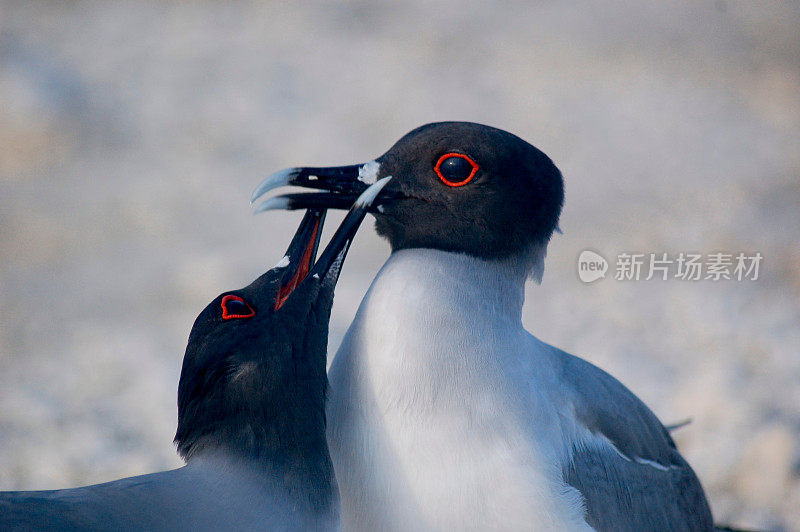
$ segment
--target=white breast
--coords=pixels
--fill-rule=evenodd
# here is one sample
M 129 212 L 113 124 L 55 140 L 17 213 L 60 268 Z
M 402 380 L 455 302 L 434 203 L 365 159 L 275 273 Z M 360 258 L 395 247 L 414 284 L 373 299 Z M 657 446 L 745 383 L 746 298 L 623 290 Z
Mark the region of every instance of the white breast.
M 520 322 L 525 272 L 516 266 L 433 250 L 409 250 L 394 253 L 374 281 L 331 367 L 328 409 L 329 441 L 341 492 L 345 528 L 372 529 L 520 529 L 553 530 L 586 529 L 580 495 L 561 480 L 561 464 L 568 459 L 564 444 L 565 418 L 558 410 L 565 402 L 558 394 L 557 378 L 546 347 L 523 330 Z

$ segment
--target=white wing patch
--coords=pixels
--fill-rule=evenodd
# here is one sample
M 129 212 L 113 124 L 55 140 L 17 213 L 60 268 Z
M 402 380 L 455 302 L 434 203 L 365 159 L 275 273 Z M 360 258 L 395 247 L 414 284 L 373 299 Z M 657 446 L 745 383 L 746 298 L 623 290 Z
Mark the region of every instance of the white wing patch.
M 634 462 L 641 465 L 646 465 L 661 471 L 665 472 L 677 467 L 673 465 L 666 466 L 655 461 L 636 456 L 630 457 L 621 451 L 612 441 L 602 434 L 592 433 L 587 430 L 590 440 L 581 442 L 587 447 L 592 448 L 598 448 L 607 447 L 614 451 L 614 453 L 627 462 Z
M 661 471 L 667 471 L 671 468 L 673 468 L 676 466 L 665 466 L 656 462 L 646 459 L 638 457 L 634 457 L 635 461 L 640 464 L 647 465 Z

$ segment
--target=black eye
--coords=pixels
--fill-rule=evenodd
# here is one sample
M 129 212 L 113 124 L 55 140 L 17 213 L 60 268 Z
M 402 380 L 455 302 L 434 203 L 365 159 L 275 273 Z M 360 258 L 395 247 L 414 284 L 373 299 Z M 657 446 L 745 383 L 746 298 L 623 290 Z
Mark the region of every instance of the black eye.
M 226 320 L 235 319 L 249 318 L 255 315 L 255 312 L 241 297 L 233 295 L 227 295 L 222 298 L 221 305 L 223 313 L 222 314 L 222 318 Z
M 453 187 L 457 187 L 465 185 L 473 179 L 479 168 L 476 162 L 467 155 L 456 153 L 448 153 L 439 158 L 434 168 L 437 175 L 444 184 Z

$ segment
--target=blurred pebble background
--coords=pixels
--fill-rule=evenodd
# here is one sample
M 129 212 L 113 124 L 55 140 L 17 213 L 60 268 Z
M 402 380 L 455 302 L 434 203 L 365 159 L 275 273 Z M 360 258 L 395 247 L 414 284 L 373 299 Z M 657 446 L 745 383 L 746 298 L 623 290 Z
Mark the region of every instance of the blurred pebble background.
M 717 521 L 772 530 L 800 530 L 800 113 L 800 4 L 794 2 L 669 1 L 647 3 L 379 2 L 0 2 L 0 489 L 45 489 L 93 483 L 180 465 L 173 447 L 176 389 L 186 337 L 196 314 L 219 292 L 244 285 L 279 259 L 301 215 L 275 212 L 253 217 L 248 204 L 250 191 L 268 173 L 287 166 L 357 163 L 376 157 L 407 131 L 425 122 L 450 119 L 482 122 L 515 132 L 549 154 L 566 176 L 567 197 L 559 234 L 552 240 L 543 285 L 530 285 L 524 320 L 534 334 L 611 372 L 648 403 L 665 423 L 694 420 L 673 435 L 707 489 Z M 764 256 L 757 281 L 618 281 L 613 279 L 613 259 L 620 253 L 760 253 Z M 365 224 L 338 285 L 330 343 L 334 351 L 388 248 Z M 612 261 L 608 277 L 587 286 L 576 277 L 578 254 L 589 247 Z

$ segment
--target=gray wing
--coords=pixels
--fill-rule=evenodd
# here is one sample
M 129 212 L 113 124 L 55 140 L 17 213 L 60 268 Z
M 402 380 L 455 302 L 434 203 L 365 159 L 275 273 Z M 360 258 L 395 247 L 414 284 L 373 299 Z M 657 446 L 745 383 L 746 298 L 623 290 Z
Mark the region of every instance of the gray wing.
M 62 530 L 66 531 L 79 530 L 93 530 L 91 524 L 97 521 L 83 509 L 78 508 L 73 504 L 57 500 L 49 500 L 46 492 L 10 492 L 0 494 L 0 528 L 11 531 L 24 530 Z
M 66 490 L 18 492 L 0 492 L 0 530 L 59 530 L 119 531 L 123 530 L 172 531 L 283 530 L 330 530 L 336 528 L 338 515 L 332 515 L 307 512 L 305 507 L 288 499 L 285 492 L 276 490 L 274 480 L 262 471 L 248 472 L 233 467 L 227 468 L 216 465 L 209 467 L 188 465 L 175 470 L 127 478 L 107 483 Z
M 164 530 L 175 527 L 180 521 L 174 518 L 179 501 L 170 501 L 169 492 L 174 492 L 174 481 L 182 475 L 176 470 L 154 474 L 128 478 L 112 482 L 78 488 L 60 490 L 36 491 L 0 492 L 0 530 L 127 530 L 147 528 L 157 530 Z
M 562 352 L 564 359 L 562 379 L 573 392 L 576 416 L 599 441 L 607 439 L 610 445 L 596 445 L 580 441 L 574 446 L 572 460 L 564 469 L 565 482 L 581 492 L 586 506 L 588 523 L 597 530 L 632 531 L 677 531 L 714 530 L 711 513 L 700 482 L 691 468 L 679 453 L 668 432 L 649 408 L 621 383 L 607 373 L 585 361 Z
M 102 531 L 138 530 L 159 531 L 203 531 L 263 529 L 276 523 L 286 523 L 285 510 L 274 508 L 271 500 L 261 491 L 255 488 L 246 477 L 210 474 L 185 467 L 179 469 L 123 479 L 107 483 L 65 490 L 20 492 L 0 492 L 0 530 L 79 530 Z

